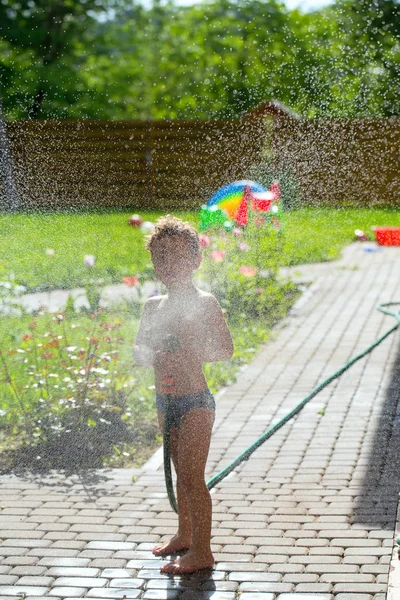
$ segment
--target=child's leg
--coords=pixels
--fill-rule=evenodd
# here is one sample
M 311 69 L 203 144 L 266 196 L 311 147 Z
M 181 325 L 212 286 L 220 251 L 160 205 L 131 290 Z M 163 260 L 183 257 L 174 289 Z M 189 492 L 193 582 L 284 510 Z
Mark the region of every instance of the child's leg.
M 182 550 L 187 550 L 191 543 L 191 522 L 188 501 L 183 487 L 181 483 L 178 471 L 178 459 L 179 429 L 172 427 L 170 434 L 170 448 L 171 456 L 177 475 L 177 493 L 178 515 L 178 531 L 176 535 L 171 538 L 168 542 L 163 542 L 158 544 L 154 547 L 152 552 L 157 556 L 167 555 L 175 553 Z M 164 431 L 164 414 L 159 411 L 158 416 L 160 430 Z
M 182 419 L 179 431 L 178 452 L 178 475 L 188 501 L 192 530 L 192 542 L 187 554 L 164 566 L 161 570 L 168 573 L 189 573 L 198 570 L 213 567 L 214 561 L 210 546 L 211 538 L 212 508 L 211 497 L 205 481 L 205 468 L 208 455 L 214 418 L 214 411 L 209 409 L 197 408 L 189 411 Z

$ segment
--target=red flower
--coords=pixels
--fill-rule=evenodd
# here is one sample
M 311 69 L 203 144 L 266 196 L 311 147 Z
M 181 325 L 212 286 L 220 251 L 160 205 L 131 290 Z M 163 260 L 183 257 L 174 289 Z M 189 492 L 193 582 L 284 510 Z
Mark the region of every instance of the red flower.
M 122 279 L 122 282 L 129 287 L 134 287 L 139 284 L 139 280 L 137 277 L 133 276 L 127 276 Z

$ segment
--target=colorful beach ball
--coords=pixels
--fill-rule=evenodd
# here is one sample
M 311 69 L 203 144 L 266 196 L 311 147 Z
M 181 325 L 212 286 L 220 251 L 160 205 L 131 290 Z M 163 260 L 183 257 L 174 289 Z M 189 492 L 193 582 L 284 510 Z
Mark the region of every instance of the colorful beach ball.
M 236 181 L 221 188 L 210 198 L 206 205 L 202 205 L 200 213 L 200 229 L 205 230 L 212 226 L 222 225 L 227 226 L 227 223 L 234 221 L 237 225 L 247 226 L 249 201 L 253 210 L 266 213 L 270 211 L 271 206 L 273 202 L 279 201 L 280 197 L 279 183 L 275 181 L 270 190 L 268 190 L 258 183 L 250 180 Z

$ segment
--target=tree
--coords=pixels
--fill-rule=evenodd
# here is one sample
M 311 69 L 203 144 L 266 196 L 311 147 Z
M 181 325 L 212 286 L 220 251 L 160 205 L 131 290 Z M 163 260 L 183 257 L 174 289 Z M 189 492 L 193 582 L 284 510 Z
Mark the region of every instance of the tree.
M 96 14 L 103 13 L 110 9 L 111 5 L 105 0 L 3 0 L 0 4 L 0 37 L 12 47 L 24 52 L 30 53 L 36 67 L 33 79 L 33 96 L 30 101 L 28 111 L 28 117 L 35 118 L 40 116 L 43 104 L 46 98 L 56 99 L 62 92 L 57 84 L 59 78 L 64 79 L 72 75 L 73 67 L 69 60 L 73 54 L 74 43 L 93 22 Z

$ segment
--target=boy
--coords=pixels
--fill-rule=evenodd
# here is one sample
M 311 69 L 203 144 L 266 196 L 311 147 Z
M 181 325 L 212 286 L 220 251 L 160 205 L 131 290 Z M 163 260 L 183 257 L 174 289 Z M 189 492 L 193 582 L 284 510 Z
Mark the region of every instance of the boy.
M 135 362 L 139 365 L 153 367 L 155 372 L 156 396 L 159 423 L 162 431 L 164 427 L 166 396 L 165 385 L 172 375 L 175 389 L 171 407 L 172 424 L 170 438 L 172 459 L 177 475 L 178 532 L 170 541 L 156 545 L 153 552 L 157 557 L 187 550 L 184 555 L 164 565 L 160 572 L 175 574 L 191 573 L 201 569 L 213 568 L 214 560 L 210 547 L 212 514 L 211 497 L 205 482 L 205 468 L 208 455 L 215 410 L 215 401 L 207 386 L 202 367 L 203 363 L 229 359 L 233 352 L 233 343 L 220 306 L 214 296 L 197 288 L 192 281 L 192 274 L 201 264 L 201 252 L 198 234 L 192 226 L 168 214 L 157 221 L 154 232 L 149 236 L 147 247 L 150 251 L 156 274 L 167 290 L 166 295 L 149 298 L 145 305 L 133 352 Z M 171 334 L 179 343 L 175 352 L 165 352 L 165 338 Z

